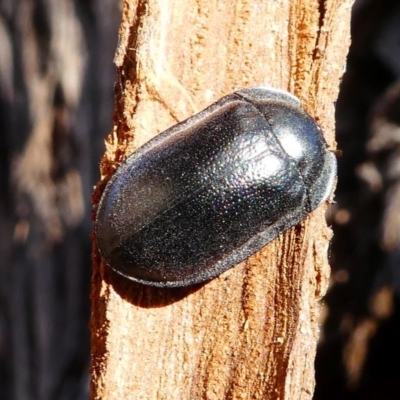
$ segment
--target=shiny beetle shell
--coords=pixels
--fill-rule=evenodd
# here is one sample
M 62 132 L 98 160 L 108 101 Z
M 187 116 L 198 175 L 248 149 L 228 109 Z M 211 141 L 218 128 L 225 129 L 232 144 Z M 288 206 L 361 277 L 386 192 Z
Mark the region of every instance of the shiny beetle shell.
M 242 89 L 224 97 L 196 115 L 168 129 L 137 150 L 121 165 L 104 190 L 97 213 L 95 229 L 99 251 L 109 266 L 127 278 L 148 285 L 163 287 L 187 286 L 211 279 L 248 257 L 289 228 L 297 224 L 329 197 L 336 177 L 336 158 L 328 149 L 321 131 L 315 122 L 302 108 L 298 99 L 285 91 L 264 87 Z

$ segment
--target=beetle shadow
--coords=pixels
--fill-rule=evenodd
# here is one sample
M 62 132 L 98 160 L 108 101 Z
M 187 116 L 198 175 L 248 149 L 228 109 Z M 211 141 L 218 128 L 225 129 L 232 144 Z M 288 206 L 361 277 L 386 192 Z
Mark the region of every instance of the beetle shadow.
M 167 306 L 179 301 L 188 296 L 196 292 L 204 286 L 208 281 L 186 287 L 164 288 L 145 285 L 130 280 L 114 271 L 107 266 L 104 276 L 105 282 L 111 285 L 115 291 L 120 296 L 126 301 L 141 308 L 157 308 Z

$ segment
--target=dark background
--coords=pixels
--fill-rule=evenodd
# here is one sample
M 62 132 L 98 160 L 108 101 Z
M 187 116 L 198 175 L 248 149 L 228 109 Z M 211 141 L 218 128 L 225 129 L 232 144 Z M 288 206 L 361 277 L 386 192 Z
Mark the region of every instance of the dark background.
M 0 0 L 0 328 L 0 399 L 25 400 L 84 399 L 88 397 L 90 282 L 91 191 L 99 176 L 98 164 L 104 149 L 103 142 L 111 127 L 115 73 L 112 61 L 117 43 L 121 10 L 118 0 Z M 315 400 L 344 399 L 400 399 L 400 372 L 396 362 L 400 357 L 400 317 L 399 313 L 400 267 L 400 82 L 400 2 L 392 0 L 357 0 L 353 9 L 352 44 L 337 106 L 337 142 L 343 154 L 339 159 L 339 179 L 335 204 L 327 214 L 335 232 L 331 247 L 332 280 L 323 308 L 324 322 L 316 361 L 317 381 Z

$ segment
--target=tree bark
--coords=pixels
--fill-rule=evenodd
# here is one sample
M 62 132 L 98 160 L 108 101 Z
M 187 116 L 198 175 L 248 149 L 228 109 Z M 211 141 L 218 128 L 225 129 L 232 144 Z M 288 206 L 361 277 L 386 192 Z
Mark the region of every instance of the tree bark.
M 327 250 L 331 234 L 324 220 L 325 206 L 321 206 L 302 223 L 288 231 L 247 260 L 206 284 L 182 289 L 158 289 L 137 284 L 117 275 L 103 263 L 94 244 L 92 291 L 92 399 L 311 399 L 314 388 L 314 362 L 320 311 L 319 301 L 326 291 L 329 277 Z M 334 107 L 349 45 L 349 26 L 352 0 L 302 1 L 198 0 L 176 1 L 124 0 L 119 46 L 115 58 L 118 72 L 113 132 L 106 141 L 107 150 L 101 164 L 102 178 L 93 195 L 94 211 L 106 183 L 117 167 L 132 151 L 166 128 L 194 114 L 224 95 L 246 86 L 268 85 L 289 90 L 300 98 L 304 106 L 319 122 L 330 145 L 334 146 Z

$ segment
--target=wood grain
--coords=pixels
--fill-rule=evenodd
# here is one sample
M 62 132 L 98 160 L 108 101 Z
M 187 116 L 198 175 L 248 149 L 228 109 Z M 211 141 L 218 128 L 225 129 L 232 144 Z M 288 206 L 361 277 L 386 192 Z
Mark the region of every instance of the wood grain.
M 325 206 L 321 206 L 307 220 L 280 237 L 247 260 L 207 284 L 181 289 L 161 289 L 145 287 L 118 276 L 102 263 L 95 246 L 93 252 L 92 313 L 92 375 L 91 398 L 99 399 L 311 399 L 314 388 L 314 359 L 318 333 L 319 301 L 327 289 L 329 274 L 327 250 L 331 234 L 324 220 Z M 94 211 L 104 187 L 120 161 L 159 132 L 199 111 L 224 95 L 242 87 L 264 84 L 290 90 L 302 100 L 306 109 L 319 121 L 330 144 L 334 146 L 334 107 L 349 45 L 350 0 L 311 1 L 211 0 L 162 1 L 124 0 L 119 46 L 115 58 L 118 75 L 113 132 L 106 141 L 107 150 L 101 165 L 103 178 L 93 194 Z

